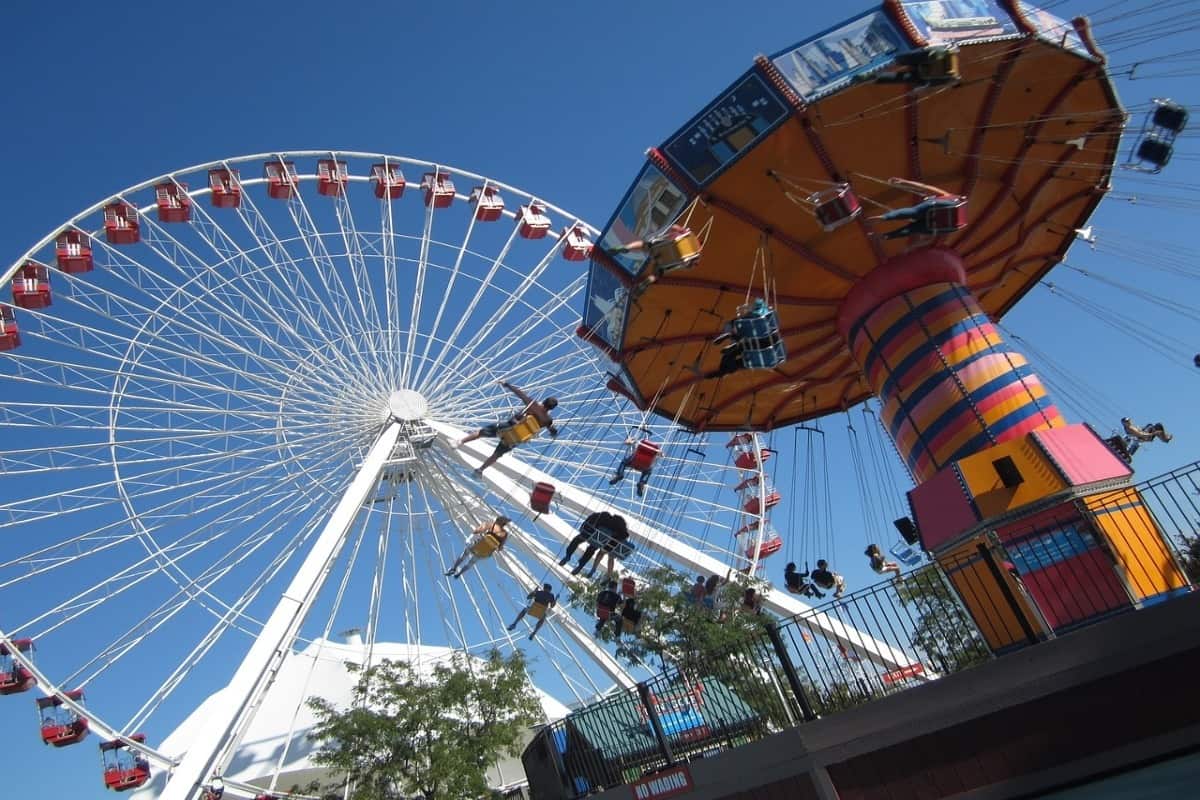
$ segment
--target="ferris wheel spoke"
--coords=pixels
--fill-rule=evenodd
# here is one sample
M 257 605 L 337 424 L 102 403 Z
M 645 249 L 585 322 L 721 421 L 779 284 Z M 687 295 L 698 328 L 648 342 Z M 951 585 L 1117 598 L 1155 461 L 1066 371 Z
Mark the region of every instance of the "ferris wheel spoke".
M 363 367 L 367 360 L 352 332 L 356 330 L 370 330 L 364 323 L 363 310 L 357 306 L 347 291 L 341 272 L 334 263 L 325 245 L 323 236 L 310 214 L 302 192 L 294 191 L 287 200 L 287 208 L 300 238 L 307 256 L 318 269 L 313 270 L 324 293 L 333 307 L 333 314 L 338 328 L 346 338 L 350 354 L 357 358 L 364 359 Z
M 577 277 L 567 288 L 550 296 L 539 307 L 530 303 L 526 305 L 528 315 L 514 323 L 514 327 L 521 332 L 521 337 L 511 337 L 501 336 L 496 344 L 473 350 L 472 362 L 484 369 L 490 369 L 490 362 L 510 348 L 512 344 L 523 339 L 527 349 L 535 348 L 540 344 L 544 345 L 547 341 L 560 342 L 564 340 L 551 335 L 533 336 L 533 331 L 542 324 L 554 319 L 553 315 L 568 303 L 567 298 L 580 290 L 585 284 L 583 277 Z M 450 364 L 450 371 L 457 372 L 461 370 L 468 357 L 467 350 L 461 350 Z M 575 325 L 575 317 L 574 312 L 566 322 L 550 323 L 557 331 Z M 469 380 L 484 380 L 478 372 L 467 376 Z M 507 306 L 513 295 L 509 294 L 503 305 Z M 481 334 L 476 340 L 487 341 Z M 457 329 L 450 339 L 454 340 L 458 333 Z M 488 281 L 494 276 L 489 272 Z M 515 228 L 509 242 L 515 234 Z
M 459 349 L 458 341 L 463 331 L 474 317 L 475 311 L 487 296 L 493 285 L 494 278 L 501 270 L 514 241 L 517 237 L 517 229 L 514 227 L 490 265 L 486 274 L 479 283 L 473 296 L 459 316 L 457 323 L 451 332 L 443 341 L 443 345 L 438 355 L 429 367 L 428 374 L 432 380 L 438 374 L 446 356 L 450 354 L 452 348 Z M 435 383 L 427 390 L 422 387 L 422 391 L 435 392 L 443 387 Z M 450 372 L 457 371 L 452 363 L 448 368 Z M 421 387 L 425 384 L 415 384 Z
M 461 274 L 464 258 L 468 253 L 471 240 L 479 215 L 472 213 L 470 217 L 467 227 L 457 251 L 447 279 L 447 284 L 442 294 L 442 299 L 429 330 L 435 333 L 440 330 L 444 315 L 454 293 L 456 283 Z M 430 347 L 434 341 L 432 337 L 426 337 L 424 345 L 414 373 L 411 377 L 412 385 L 420 385 L 425 375 L 430 373 L 423 367 L 428 363 Z M 486 191 L 491 184 L 486 179 L 479 191 Z M 436 362 L 430 369 L 437 366 Z
M 427 201 L 416 267 L 416 275 L 412 287 L 413 291 L 410 310 L 410 317 L 404 353 L 405 357 L 401 372 L 401 383 L 408 386 L 413 376 L 412 372 L 413 358 L 416 352 L 415 344 L 419 323 L 429 257 L 433 224 L 437 203 Z M 439 166 L 433 165 L 433 176 L 441 175 Z
M 305 323 L 307 328 L 331 354 L 323 366 L 338 372 L 345 372 L 347 380 L 360 384 L 359 388 L 366 392 L 368 387 L 362 377 L 349 368 L 345 363 L 353 348 L 353 337 L 340 317 L 332 312 L 330 306 L 291 254 L 286 243 L 276 234 L 272 225 L 262 214 L 249 196 L 245 195 L 237 212 L 247 232 L 255 242 L 255 250 L 265 253 L 271 261 L 273 269 L 262 273 L 268 280 L 275 278 L 288 281 L 276 289 L 275 293 L 296 310 L 296 320 Z

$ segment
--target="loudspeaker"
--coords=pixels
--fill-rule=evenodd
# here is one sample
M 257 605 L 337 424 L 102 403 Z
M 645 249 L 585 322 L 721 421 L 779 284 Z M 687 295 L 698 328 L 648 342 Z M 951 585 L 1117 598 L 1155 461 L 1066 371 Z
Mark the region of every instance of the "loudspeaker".
M 1009 488 L 1014 488 L 1024 482 L 1023 476 L 1010 456 L 1005 456 L 992 462 L 993 466 L 1001 481 L 1004 487 Z
M 912 520 L 908 516 L 894 520 L 894 524 L 904 541 L 910 545 L 915 545 L 919 544 L 919 537 L 917 529 Z

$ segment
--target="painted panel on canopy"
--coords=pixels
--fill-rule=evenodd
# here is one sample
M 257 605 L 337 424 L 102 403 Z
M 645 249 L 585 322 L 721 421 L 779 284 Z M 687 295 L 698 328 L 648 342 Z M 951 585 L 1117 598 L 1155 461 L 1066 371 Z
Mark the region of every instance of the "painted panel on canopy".
M 1058 46 L 1063 47 L 1084 56 L 1090 56 L 1086 47 L 1071 23 L 1022 0 L 1017 0 L 1017 4 L 1023 16 L 1034 28 L 1038 37 Z
M 799 123 L 792 122 L 779 128 L 710 186 L 709 191 L 716 201 L 732 205 L 756 219 L 761 227 L 721 211 L 721 225 L 715 225 L 705 248 L 717 258 L 726 257 L 724 247 L 748 263 L 764 240 L 764 229 L 779 233 L 845 273 L 860 275 L 873 268 L 876 260 L 858 225 L 848 224 L 826 234 L 810 210 L 788 199 L 785 193 L 788 188 L 767 174 L 773 171 L 814 191 L 830 185 L 830 177 L 814 153 Z M 852 280 L 820 266 L 776 237 L 766 237 L 769 247 L 769 263 L 780 294 L 787 295 L 841 299 L 852 284 Z
M 808 102 L 845 86 L 853 76 L 871 71 L 894 59 L 896 53 L 908 49 L 908 42 L 890 18 L 883 11 L 871 11 L 839 25 L 772 56 L 771 61 L 795 91 Z
M 583 312 L 583 325 L 614 349 L 620 349 L 626 313 L 627 292 L 624 286 L 608 268 L 593 259 L 590 269 L 586 294 L 586 303 Z
M 1020 32 L 1010 14 L 994 0 L 901 0 L 901 6 L 916 30 L 931 45 L 960 43 L 976 39 L 1015 35 Z
M 661 150 L 676 167 L 697 185 L 705 185 L 766 133 L 789 115 L 789 107 L 757 72 L 753 70 L 743 76 L 666 142 Z
M 647 257 L 644 251 L 613 254 L 612 250 L 636 240 L 642 240 L 665 229 L 682 213 L 690 199 L 686 193 L 667 178 L 661 171 L 651 164 L 645 164 L 602 233 L 598 245 L 609 253 L 611 259 L 632 275 L 638 274 Z

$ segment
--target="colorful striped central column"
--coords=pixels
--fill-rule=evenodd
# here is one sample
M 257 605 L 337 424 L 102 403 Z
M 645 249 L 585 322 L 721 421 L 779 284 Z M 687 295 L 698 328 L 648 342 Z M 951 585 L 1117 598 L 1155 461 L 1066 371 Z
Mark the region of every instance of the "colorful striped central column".
M 916 480 L 923 483 L 946 465 L 989 447 L 1039 430 L 1067 424 L 1022 355 L 1007 348 L 997 329 L 980 308 L 968 286 L 960 259 L 952 250 L 933 248 L 902 255 L 878 268 L 852 288 L 839 312 L 838 327 L 882 406 L 881 419 Z

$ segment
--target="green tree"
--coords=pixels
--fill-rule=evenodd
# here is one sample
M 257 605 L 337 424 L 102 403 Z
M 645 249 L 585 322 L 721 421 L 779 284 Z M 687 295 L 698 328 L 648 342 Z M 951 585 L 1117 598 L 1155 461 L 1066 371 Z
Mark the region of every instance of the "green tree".
M 910 638 L 912 646 L 922 654 L 924 661 L 943 673 L 953 672 L 988 660 L 990 653 L 970 616 L 958 602 L 947 584 L 937 572 L 937 565 L 930 565 L 905 576 L 905 580 L 896 582 L 896 591 L 904 606 L 912 607 L 916 614 L 915 625 Z
M 616 644 L 615 655 L 631 666 L 673 666 L 685 671 L 704 671 L 714 658 L 724 655 L 762 633 L 763 625 L 770 617 L 739 612 L 745 588 L 761 588 L 762 582 L 740 576 L 719 586 L 711 608 L 692 599 L 691 594 L 694 577 L 665 567 L 656 567 L 643 574 L 635 600 L 643 615 L 637 633 L 618 636 L 611 622 L 602 627 L 598 638 Z M 592 612 L 602 584 L 576 582 L 570 586 L 572 605 Z
M 1182 534 L 1180 538 L 1182 546 L 1182 564 L 1185 574 L 1193 584 L 1200 584 L 1200 535 L 1192 535 Z M 1197 523 L 1197 528 L 1200 529 L 1200 523 Z
M 526 679 L 524 657 L 518 652 L 506 658 L 495 651 L 484 661 L 461 655 L 423 675 L 404 662 L 385 661 L 363 673 L 354 689 L 352 707 L 341 711 L 319 697 L 308 700 L 318 722 L 309 735 L 320 747 L 314 761 L 344 777 L 354 800 L 397 800 L 421 794 L 426 800 L 489 798 L 485 771 L 502 755 L 516 755 L 525 730 L 542 719 L 541 708 Z

